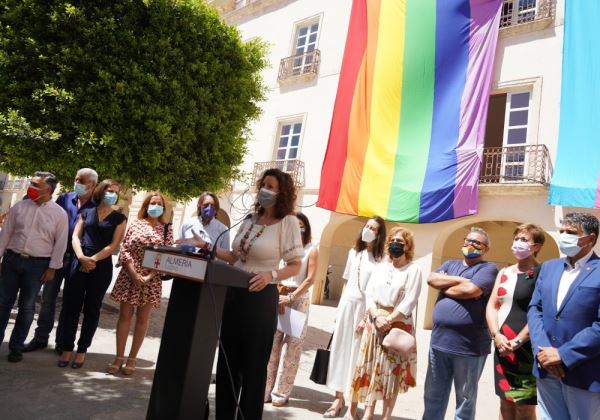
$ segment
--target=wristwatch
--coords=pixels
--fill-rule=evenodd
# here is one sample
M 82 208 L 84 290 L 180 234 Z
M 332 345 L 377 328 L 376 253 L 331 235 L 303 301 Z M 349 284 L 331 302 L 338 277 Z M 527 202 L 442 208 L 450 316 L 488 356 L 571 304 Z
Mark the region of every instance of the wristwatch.
M 520 339 L 515 339 L 514 342 L 517 346 L 520 346 L 522 344 L 522 340 Z
M 277 281 L 278 277 L 278 272 L 276 270 L 272 270 L 271 273 L 272 277 L 272 281 L 275 282 Z

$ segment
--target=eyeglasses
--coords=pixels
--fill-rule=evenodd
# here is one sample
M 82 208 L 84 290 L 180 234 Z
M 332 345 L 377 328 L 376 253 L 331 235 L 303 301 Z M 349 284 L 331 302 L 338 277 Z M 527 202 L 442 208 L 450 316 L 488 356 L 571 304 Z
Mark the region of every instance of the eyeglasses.
M 485 243 L 478 240 L 468 238 L 464 238 L 464 242 L 465 244 L 469 243 L 473 245 L 481 247 L 482 246 L 486 246 L 486 244 Z

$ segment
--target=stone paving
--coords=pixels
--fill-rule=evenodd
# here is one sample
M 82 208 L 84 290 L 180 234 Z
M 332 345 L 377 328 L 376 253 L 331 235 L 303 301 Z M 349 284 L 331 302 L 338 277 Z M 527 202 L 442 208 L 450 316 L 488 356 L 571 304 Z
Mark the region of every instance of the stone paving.
M 102 310 L 101 322 L 83 368 L 79 370 L 56 368 L 57 356 L 50 345 L 47 349 L 25 354 L 22 363 L 8 363 L 6 357 L 8 350 L 7 342 L 14 323 L 14 310 L 5 335 L 5 341 L 0 348 L 0 418 L 13 420 L 37 418 L 44 419 L 141 419 L 145 417 L 161 335 L 170 285 L 166 283 L 162 308 L 153 313 L 147 338 L 139 354 L 137 371 L 132 377 L 112 376 L 104 373 L 106 365 L 112 361 L 115 343 L 114 333 L 118 312 L 108 295 Z M 309 378 L 316 348 L 326 346 L 334 321 L 335 307 L 312 305 L 309 319 L 309 329 L 296 384 L 288 406 L 277 408 L 267 403 L 263 419 L 320 419 L 332 400 L 332 393 L 324 386 L 314 384 Z M 418 419 L 423 413 L 423 388 L 429 339 L 429 331 L 418 330 L 419 355 L 417 387 L 399 397 L 394 412 L 394 419 Z M 498 402 L 493 390 L 493 375 L 491 363 L 489 358 L 480 384 L 477 411 L 477 419 L 497 418 Z M 453 418 L 453 395 L 451 397 L 446 419 Z M 214 396 L 214 384 L 209 395 L 212 403 Z M 30 333 L 31 339 L 35 325 L 35 320 Z M 378 406 L 376 414 L 382 409 Z

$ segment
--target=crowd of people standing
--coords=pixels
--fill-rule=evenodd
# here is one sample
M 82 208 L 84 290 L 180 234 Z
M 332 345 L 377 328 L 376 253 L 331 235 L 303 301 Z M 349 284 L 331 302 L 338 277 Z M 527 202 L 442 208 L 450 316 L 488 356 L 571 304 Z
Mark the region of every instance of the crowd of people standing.
M 197 215 L 184 222 L 176 241 L 167 218 L 168 202 L 160 192 L 148 192 L 134 221 L 129 223 L 118 204 L 121 184 L 108 178 L 98 183 L 98 174 L 91 168 L 78 170 L 72 190 L 51 200 L 59 180 L 49 172 L 35 172 L 25 198 L 10 208 L 0 234 L 0 344 L 12 309 L 19 295 L 18 313 L 9 342 L 8 362 L 21 362 L 24 353 L 47 347 L 55 319 L 56 300 L 64 279 L 63 303 L 55 335 L 59 367 L 82 368 L 99 322 L 101 304 L 112 280 L 112 255 L 119 253 L 117 267 L 121 268 L 110 297 L 121 305 L 116 330 L 114 360 L 106 367 L 107 374 L 134 374 L 137 355 L 143 343 L 152 311 L 160 306 L 162 284 L 159 272 L 142 267 L 143 249 L 148 245 L 192 245 L 215 253 L 219 259 L 254 274 L 247 289 L 228 289 L 223 317 L 217 368 L 216 418 L 234 419 L 241 410 L 245 418 L 260 419 L 266 402 L 278 408 L 289 403 L 306 334 L 310 300 L 309 291 L 317 272 L 318 248 L 312 241 L 310 220 L 296 209 L 296 189 L 289 174 L 270 168 L 259 179 L 255 204 L 230 243 L 228 228 L 216 219 L 220 201 L 209 191 L 198 197 Z M 425 381 L 423 419 L 444 419 L 453 384 L 456 418 L 474 420 L 479 381 L 488 355 L 494 350 L 495 389 L 500 401 L 500 419 L 535 419 L 537 405 L 543 419 L 599 419 L 600 408 L 600 274 L 596 270 L 599 259 L 593 250 L 599 234 L 598 218 L 586 213 L 568 213 L 561 222 L 558 245 L 565 257 L 541 263 L 537 257 L 546 240 L 542 227 L 524 223 L 513 231 L 511 250 L 517 262 L 501 269 L 484 258 L 492 244 L 487 231 L 473 226 L 460 245 L 463 259 L 446 261 L 426 277 L 427 284 L 439 293 L 432 312 L 433 325 Z M 381 401 L 382 419 L 390 419 L 398 395 L 417 385 L 416 314 L 424 276 L 415 260 L 416 238 L 408 228 L 394 227 L 387 233 L 385 221 L 375 215 L 363 225 L 349 254 L 343 276 L 345 282 L 333 330 L 326 386 L 336 393 L 323 417 L 354 419 L 363 403 L 365 420 L 373 419 L 377 401 Z M 297 337 L 277 330 L 277 317 L 291 310 L 305 314 L 305 321 Z M 33 340 L 24 343 L 35 315 L 35 301 L 43 285 L 42 302 Z M 133 321 L 133 337 L 127 357 L 125 350 Z M 75 350 L 75 339 L 82 312 L 81 332 Z

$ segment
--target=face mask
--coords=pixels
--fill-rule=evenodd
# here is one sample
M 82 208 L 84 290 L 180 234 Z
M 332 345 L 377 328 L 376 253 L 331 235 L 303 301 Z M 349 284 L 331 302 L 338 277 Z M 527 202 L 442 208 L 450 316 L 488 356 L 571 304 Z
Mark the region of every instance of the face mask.
M 204 219 L 210 220 L 215 216 L 216 212 L 216 210 L 214 206 L 210 204 L 208 204 L 208 205 L 201 209 L 201 217 Z
M 277 198 L 277 193 L 266 189 L 262 187 L 257 194 L 257 198 L 259 205 L 265 209 L 272 207 L 275 205 Z
M 34 201 L 38 199 L 40 196 L 40 191 L 38 187 L 33 186 L 29 186 L 27 190 L 27 195 L 29 198 L 30 199 Z
M 103 202 L 108 205 L 113 205 L 117 203 L 118 197 L 117 193 L 106 191 L 103 198 Z
M 478 258 L 482 255 L 482 251 L 477 249 L 471 245 L 467 246 L 462 247 L 462 252 L 465 258 L 470 259 Z
M 361 238 L 363 242 L 369 243 L 375 240 L 376 236 L 375 232 L 370 229 L 366 227 L 362 229 Z
M 87 189 L 86 185 L 75 182 L 74 185 L 74 191 L 78 197 L 81 197 L 88 193 L 88 187 Z
M 581 247 L 577 245 L 580 237 L 574 234 L 562 233 L 559 236 L 559 247 L 561 252 L 569 257 L 572 257 L 576 255 L 581 251 Z
M 533 252 L 529 243 L 521 241 L 514 241 L 511 249 L 514 255 L 518 260 L 522 260 L 527 258 L 533 254 Z
M 390 242 L 388 246 L 388 251 L 391 257 L 393 258 L 397 258 L 401 257 L 404 253 L 404 244 L 403 244 L 399 242 Z
M 157 205 L 150 205 L 147 210 L 148 216 L 153 217 L 151 218 L 156 218 L 160 217 L 163 214 L 164 210 L 163 206 Z

